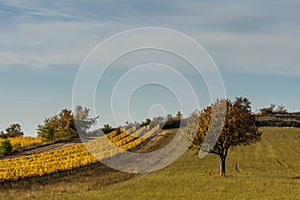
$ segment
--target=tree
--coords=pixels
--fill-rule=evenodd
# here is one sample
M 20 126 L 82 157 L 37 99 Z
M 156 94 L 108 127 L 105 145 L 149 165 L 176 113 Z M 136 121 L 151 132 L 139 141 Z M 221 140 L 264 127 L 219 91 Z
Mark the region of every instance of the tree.
M 77 132 L 80 134 L 86 134 L 87 130 L 91 128 L 91 126 L 95 125 L 99 116 L 98 116 L 94 118 L 90 118 L 89 115 L 90 110 L 88 108 L 84 108 L 81 106 L 76 106 L 75 111 L 74 118 Z
M 151 121 L 151 119 L 147 118 L 145 122 L 146 122 L 146 125 L 150 125 Z
M 16 124 L 12 124 L 7 128 L 6 129 L 6 133 L 5 133 L 2 131 L 0 135 L 1 138 L 7 138 L 12 137 L 23 136 L 23 134 L 20 124 L 18 124 L 14 123 Z
M 71 110 L 65 109 L 64 109 L 59 113 L 58 120 L 58 125 L 57 129 L 55 133 L 55 137 L 58 138 L 64 138 L 66 139 L 77 138 L 78 136 L 75 125 L 74 117 Z
M 168 129 L 179 128 L 181 124 L 182 115 L 180 111 L 179 110 L 174 118 L 171 114 L 169 114 L 167 115 L 165 124 L 164 125 L 163 129 Z
M 237 98 L 233 103 L 229 100 L 219 100 L 210 106 L 206 107 L 204 110 L 199 113 L 199 125 L 198 130 L 195 137 L 193 141 L 192 148 L 197 149 L 201 149 L 201 151 L 218 155 L 220 159 L 220 175 L 225 175 L 225 169 L 226 159 L 228 152 L 229 148 L 233 146 L 244 145 L 248 145 L 257 141 L 259 141 L 262 133 L 258 131 L 258 130 L 255 124 L 255 116 L 251 110 L 250 101 L 246 98 Z M 226 113 L 224 116 L 224 120 L 220 119 L 221 114 L 220 113 L 222 108 L 226 108 Z M 207 138 L 208 142 L 202 144 L 209 131 L 209 134 Z M 217 133 L 218 127 L 220 127 L 221 132 Z M 212 110 L 214 111 L 214 115 L 212 117 Z M 213 146 L 210 144 L 216 144 Z
M 167 120 L 165 121 L 172 121 L 173 119 L 173 118 L 172 114 L 167 114 L 167 118 L 166 116 Z
M 277 113 L 282 114 L 286 114 L 287 113 L 287 109 L 285 109 L 283 105 L 279 105 L 276 110 Z
M 150 125 L 151 121 L 151 119 L 147 118 L 146 120 L 141 122 L 140 125 L 141 127 L 145 126 Z
M 275 109 L 275 105 L 273 104 L 271 104 L 270 107 L 260 109 L 261 114 L 273 114 L 275 110 L 273 109 Z
M 181 120 L 182 116 L 181 112 L 179 111 L 178 111 L 175 118 L 177 120 Z
M 54 136 L 58 126 L 57 124 L 58 120 L 58 116 L 56 115 L 52 117 L 44 120 L 44 124 L 42 125 L 38 125 L 37 132 L 38 130 L 38 137 L 42 138 L 42 140 L 48 141 L 52 141 L 56 138 Z
M 48 141 L 58 140 L 75 138 L 78 137 L 75 126 L 74 118 L 71 111 L 67 109 L 63 109 L 59 114 L 52 117 L 44 120 L 44 124 L 40 125 L 38 125 L 38 136 L 42 138 L 43 140 Z
M 20 124 L 11 124 L 10 127 L 7 128 L 6 131 L 9 136 L 9 137 L 13 137 L 22 136 L 24 135 L 21 128 Z
M 160 116 L 158 117 L 153 118 L 152 122 L 155 124 L 164 124 L 165 122 L 165 118 Z
M 105 133 L 108 133 L 112 131 L 114 129 L 108 124 L 104 124 L 103 129 L 102 127 L 102 131 Z
M 0 144 L 0 155 L 2 156 L 6 156 L 11 154 L 12 152 L 12 146 L 9 139 L 7 139 L 3 140 Z

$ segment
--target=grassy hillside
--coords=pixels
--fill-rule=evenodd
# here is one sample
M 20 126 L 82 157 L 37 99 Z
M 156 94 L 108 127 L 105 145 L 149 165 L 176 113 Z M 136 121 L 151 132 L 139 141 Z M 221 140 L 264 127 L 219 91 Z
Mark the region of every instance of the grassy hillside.
M 229 153 L 227 163 L 227 173 L 229 176 L 225 178 L 219 178 L 209 175 L 211 172 L 218 171 L 218 157 L 214 155 L 209 155 L 203 159 L 199 159 L 194 152 L 187 152 L 178 160 L 166 168 L 152 173 L 140 175 L 135 175 L 116 171 L 98 163 L 72 172 L 73 171 L 59 173 L 54 176 L 48 176 L 36 179 L 31 179 L 8 184 L 0 185 L 0 199 L 116 199 L 300 199 L 300 162 L 299 158 L 300 154 L 300 129 L 290 128 L 264 128 L 263 131 L 262 141 L 250 146 L 233 148 Z M 170 141 L 175 131 L 169 131 L 168 135 L 148 144 L 149 148 L 146 145 L 143 150 L 155 149 Z
M 217 171 L 218 167 L 218 159 L 215 155 L 210 155 L 200 161 L 192 152 L 188 152 L 174 163 L 165 169 L 138 177 L 125 182 L 109 186 L 103 187 L 96 191 L 61 195 L 55 197 L 59 199 L 300 199 L 300 162 L 299 158 L 300 154 L 300 129 L 286 128 L 264 128 L 263 131 L 262 141 L 250 146 L 242 147 L 238 147 L 230 151 L 227 162 L 227 171 L 228 175 L 233 175 L 226 178 L 214 178 L 207 175 L 213 170 Z

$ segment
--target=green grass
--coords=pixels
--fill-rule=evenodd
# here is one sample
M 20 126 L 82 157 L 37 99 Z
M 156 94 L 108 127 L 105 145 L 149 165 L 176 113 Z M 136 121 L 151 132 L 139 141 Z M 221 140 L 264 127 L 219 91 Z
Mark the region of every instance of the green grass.
M 209 172 L 218 170 L 218 158 L 214 155 L 210 155 L 201 160 L 192 152 L 188 152 L 178 160 L 166 168 L 161 170 L 120 183 L 114 185 L 106 186 L 94 191 L 61 195 L 55 197 L 59 199 L 300 199 L 300 162 L 299 158 L 300 154 L 300 129 L 288 128 L 264 128 L 263 131 L 262 141 L 249 146 L 235 148 L 230 150 L 227 160 L 227 175 L 233 175 L 226 178 L 209 178 Z M 235 168 L 237 162 L 238 172 Z
M 139 175 L 133 175 L 113 170 L 101 165 L 77 171 L 73 174 L 67 173 L 57 177 L 26 181 L 23 183 L 15 183 L 15 186 L 6 185 L 5 188 L 1 188 L 0 199 L 20 199 L 24 198 L 49 199 L 128 199 L 225 199 L 300 199 L 300 129 L 290 128 L 264 128 L 261 141 L 249 146 L 241 147 L 237 147 L 230 150 L 227 160 L 227 164 L 226 168 L 228 177 L 224 178 L 220 178 L 209 176 L 210 172 L 218 172 L 218 157 L 214 155 L 209 155 L 203 159 L 199 159 L 194 152 L 188 151 L 179 159 L 169 166 L 161 170 L 147 174 Z M 167 137 L 157 146 L 160 147 L 164 143 L 168 143 L 172 137 Z

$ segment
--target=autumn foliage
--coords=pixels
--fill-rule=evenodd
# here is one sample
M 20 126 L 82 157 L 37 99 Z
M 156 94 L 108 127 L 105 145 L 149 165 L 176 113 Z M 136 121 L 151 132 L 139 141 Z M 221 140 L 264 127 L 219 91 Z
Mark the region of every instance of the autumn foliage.
M 260 140 L 261 134 L 258 130 L 255 124 L 255 116 L 251 109 L 251 105 L 250 101 L 246 98 L 235 98 L 237 99 L 233 102 L 229 100 L 219 100 L 210 106 L 206 107 L 205 109 L 198 113 L 199 119 L 198 129 L 195 137 L 192 143 L 192 148 L 200 150 L 199 154 L 200 153 L 212 153 L 218 155 L 220 159 L 220 174 L 223 175 L 225 174 L 225 163 L 228 151 L 232 146 L 244 145 L 248 145 Z

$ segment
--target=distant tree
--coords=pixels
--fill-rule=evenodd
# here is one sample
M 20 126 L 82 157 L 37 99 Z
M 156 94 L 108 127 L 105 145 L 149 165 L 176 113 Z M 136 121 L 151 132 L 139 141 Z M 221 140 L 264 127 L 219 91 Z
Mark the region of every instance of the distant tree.
M 181 120 L 182 116 L 181 112 L 179 111 L 178 111 L 175 118 L 177 120 Z
M 104 133 L 108 133 L 112 131 L 114 129 L 108 124 L 104 124 L 103 128 L 102 129 Z
M 175 117 L 174 117 L 170 114 L 167 115 L 166 121 L 164 126 L 163 129 L 168 129 L 179 128 L 181 124 L 181 121 L 182 115 L 180 111 L 179 110 Z
M 61 140 L 65 139 L 69 139 L 78 137 L 75 126 L 74 118 L 71 111 L 67 109 L 63 109 L 59 114 L 52 117 L 44 120 L 44 124 L 38 125 L 38 136 L 42 138 L 45 141 Z
M 151 122 L 151 120 L 150 119 L 146 119 L 146 120 L 141 122 L 140 125 L 140 126 L 144 127 L 142 126 L 146 126 L 150 124 Z
M 167 114 L 167 121 L 172 121 L 173 119 L 173 118 L 172 114 Z
M 24 135 L 22 131 L 21 126 L 20 124 L 11 124 L 10 127 L 7 128 L 6 131 L 9 136 L 9 137 L 13 137 L 22 136 Z
M 105 124 L 103 128 L 104 129 L 108 130 L 106 129 L 112 129 L 112 128 L 109 124 Z
M 283 105 L 279 105 L 276 110 L 277 113 L 282 114 L 286 114 L 287 113 L 287 109 L 285 109 Z
M 272 112 L 274 112 L 275 106 L 275 104 L 271 104 L 269 108 Z
M 6 156 L 11 154 L 12 152 L 12 146 L 9 139 L 7 139 L 3 140 L 0 144 L 0 155 L 2 156 Z
M 199 113 L 195 113 L 191 116 L 195 119 L 195 116 L 199 115 L 199 124 L 197 132 L 195 137 L 192 143 L 192 148 L 198 150 L 200 149 L 204 152 L 212 153 L 218 155 L 220 159 L 220 175 L 225 175 L 225 167 L 226 159 L 228 152 L 229 148 L 233 146 L 244 145 L 248 145 L 257 141 L 260 140 L 261 134 L 255 125 L 255 117 L 251 110 L 250 101 L 246 98 L 237 98 L 233 103 L 229 100 L 219 100 Z M 224 108 L 224 105 L 227 110 L 224 121 L 219 119 L 220 115 L 219 114 L 212 116 L 212 108 L 217 114 L 219 110 Z M 207 138 L 209 142 L 202 146 L 203 141 L 206 136 L 211 122 L 215 123 L 211 127 L 210 133 L 211 135 Z M 221 126 L 221 133 L 218 133 L 214 129 L 219 126 Z M 209 145 L 216 143 L 214 146 Z M 218 138 L 217 134 L 220 134 Z
M 273 114 L 275 111 L 275 105 L 273 104 L 271 104 L 270 107 L 268 107 L 260 109 L 261 114 Z
M 91 128 L 91 126 L 95 125 L 99 116 L 93 118 L 89 117 L 89 112 L 91 111 L 87 108 L 83 108 L 82 106 L 76 106 L 76 107 L 75 111 L 74 116 L 77 132 L 80 134 L 86 134 L 87 130 Z
M 151 119 L 147 118 L 146 120 L 146 124 L 149 125 L 151 123 Z
M 12 137 L 23 136 L 23 134 L 20 124 L 12 124 L 7 128 L 6 129 L 6 133 L 5 133 L 2 131 L 0 135 L 1 138 L 7 138 Z
M 164 124 L 166 120 L 164 119 L 166 118 L 160 116 L 158 117 L 153 118 L 152 122 L 155 124 Z

